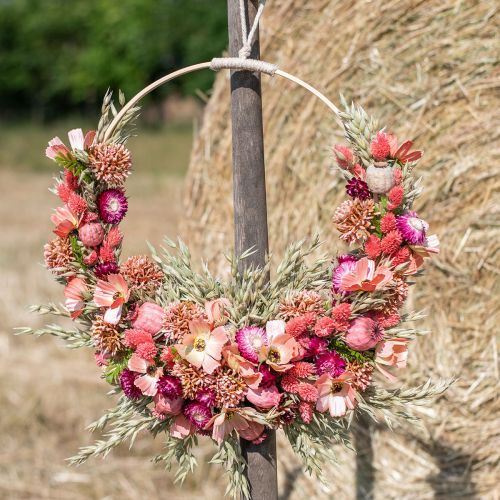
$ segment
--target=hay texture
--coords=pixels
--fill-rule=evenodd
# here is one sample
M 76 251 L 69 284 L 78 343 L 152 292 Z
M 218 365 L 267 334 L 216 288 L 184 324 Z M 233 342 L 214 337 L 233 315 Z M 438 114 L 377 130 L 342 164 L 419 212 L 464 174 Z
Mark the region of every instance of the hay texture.
M 423 429 L 405 425 L 391 433 L 381 425 L 373 428 L 373 462 L 375 469 L 375 498 L 419 499 L 442 498 L 497 498 L 500 449 L 498 389 L 499 271 L 500 240 L 499 217 L 500 101 L 499 28 L 498 3 L 494 1 L 389 1 L 269 0 L 261 30 L 263 58 L 311 83 L 338 103 L 339 92 L 357 102 L 402 139 L 411 138 L 426 152 L 419 165 L 425 190 L 416 207 L 442 240 L 442 253 L 428 264 L 426 275 L 418 281 L 408 307 L 427 310 L 426 327 L 434 333 L 413 344 L 409 367 L 402 379 L 412 384 L 431 378 L 459 376 L 458 381 L 432 407 L 422 409 Z M 326 106 L 287 82 L 263 77 L 263 91 L 270 245 L 273 255 L 280 256 L 289 242 L 320 232 L 328 252 L 334 255 L 343 248 L 331 221 L 332 212 L 344 197 L 342 179 L 332 168 L 331 146 L 342 141 L 342 134 Z M 232 248 L 231 150 L 228 73 L 219 74 L 194 147 L 187 182 L 185 236 L 196 253 L 223 269 L 222 251 Z M 340 452 L 341 466 L 327 471 L 332 487 L 330 492 L 302 474 L 290 451 L 282 444 L 279 453 L 282 498 L 353 498 L 355 493 L 355 460 L 351 453 Z

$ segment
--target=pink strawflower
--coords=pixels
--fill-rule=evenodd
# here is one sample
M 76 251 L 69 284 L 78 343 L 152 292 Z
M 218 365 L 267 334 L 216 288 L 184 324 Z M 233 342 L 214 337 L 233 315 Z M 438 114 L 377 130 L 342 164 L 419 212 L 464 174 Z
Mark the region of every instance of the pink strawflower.
M 104 321 L 115 325 L 119 323 L 121 318 L 122 310 L 123 305 L 128 301 L 130 293 L 126 282 L 120 274 L 112 274 L 107 277 L 107 281 L 98 279 L 95 290 L 93 300 L 98 307 L 106 307 L 108 308 L 104 316 Z
M 183 409 L 183 413 L 187 420 L 193 424 L 196 428 L 200 430 L 204 429 L 210 420 L 212 416 L 211 412 L 208 407 L 203 404 L 199 402 L 190 402 L 185 405 Z
M 301 418 L 302 419 L 304 423 L 308 424 L 312 421 L 313 415 L 313 407 L 311 404 L 304 401 L 299 402 L 299 411 Z
M 259 353 L 260 353 L 263 347 L 268 345 L 268 341 L 265 330 L 262 328 L 250 326 L 241 329 L 236 332 L 235 338 L 240 354 L 246 359 L 254 363 L 258 362 Z
M 117 262 L 106 262 L 99 264 L 95 267 L 94 272 L 97 278 L 103 278 L 111 274 L 118 274 L 119 272 L 119 266 L 115 263 Z
M 403 237 L 408 243 L 415 245 L 423 245 L 426 240 L 426 233 L 429 226 L 423 219 L 419 218 L 416 212 L 412 211 L 407 211 L 402 215 L 397 217 L 397 226 Z
M 141 375 L 137 377 L 134 382 L 134 385 L 139 388 L 144 395 L 149 396 L 155 396 L 158 391 L 158 381 L 163 373 L 163 368 L 156 366 L 154 362 L 142 358 L 135 353 L 134 353 L 128 362 L 128 369 Z
M 327 340 L 317 337 L 313 337 L 309 339 L 307 346 L 307 356 L 316 356 L 326 351 L 327 349 Z
M 203 404 L 208 407 L 213 407 L 216 403 L 216 395 L 214 390 L 210 388 L 206 388 L 199 390 L 196 394 L 196 401 L 197 401 Z
M 366 241 L 364 250 L 368 258 L 372 259 L 376 259 L 380 255 L 381 251 L 381 243 L 379 238 L 375 235 L 370 235 Z
M 275 384 L 277 376 L 273 374 L 272 373 L 267 365 L 263 364 L 261 364 L 258 370 L 261 375 L 262 373 L 262 378 L 260 382 L 259 387 L 269 387 L 274 384 Z
M 403 240 L 401 233 L 397 230 L 393 230 L 386 234 L 381 241 L 380 246 L 383 253 L 388 254 L 392 254 L 396 252 L 400 247 Z
M 344 276 L 350 272 L 354 268 L 357 261 L 357 258 L 351 255 L 342 255 L 337 257 L 338 266 L 333 270 L 332 277 L 332 287 L 335 294 L 344 293 L 341 289 L 341 282 Z
M 128 208 L 128 201 L 122 189 L 109 189 L 102 192 L 97 198 L 97 205 L 100 217 L 105 223 L 114 224 L 118 224 L 126 215 Z
M 365 257 L 356 262 L 353 268 L 342 277 L 340 285 L 340 289 L 344 291 L 363 291 L 372 292 L 372 291 L 384 288 L 387 283 L 392 280 L 393 274 L 386 266 L 382 265 L 376 266 L 376 262 Z
M 391 150 L 391 146 L 389 134 L 380 131 L 372 141 L 370 147 L 371 153 L 373 157 L 376 161 L 381 161 L 386 159 L 390 154 Z
M 297 393 L 301 398 L 302 400 L 313 403 L 317 401 L 318 397 L 318 389 L 313 385 L 308 383 L 300 382 L 297 387 Z
M 303 361 L 299 361 L 294 363 L 293 367 L 287 372 L 290 375 L 299 378 L 306 378 L 314 374 L 315 374 L 315 368 L 314 364 L 307 362 Z
M 333 351 L 324 353 L 317 357 L 316 362 L 316 371 L 318 375 L 323 375 L 321 374 L 327 373 L 335 378 L 341 375 L 345 371 L 346 367 L 346 362 L 337 352 Z
M 332 318 L 325 316 L 320 318 L 319 318 L 314 327 L 315 334 L 319 337 L 326 337 L 331 335 L 335 331 L 336 327 L 336 321 Z
M 353 410 L 356 405 L 356 393 L 349 382 L 350 376 L 349 372 L 344 372 L 340 377 L 336 378 L 331 377 L 328 373 L 323 374 L 317 381 L 316 385 L 318 389 L 318 399 L 316 403 L 316 408 L 319 412 L 323 413 L 328 411 L 332 417 L 341 417 L 345 415 L 348 410 Z
M 339 166 L 344 169 L 348 169 L 351 164 L 352 166 L 353 159 L 353 155 L 352 151 L 348 148 L 342 145 L 335 145 L 333 150 L 335 158 Z
M 345 342 L 350 348 L 359 351 L 364 351 L 372 348 L 384 338 L 384 330 L 377 322 L 370 318 L 366 317 L 359 317 L 352 321 L 348 330 L 345 336 Z
M 393 212 L 386 212 L 382 218 L 381 217 L 380 225 L 381 231 L 385 234 L 389 233 L 389 232 L 394 230 L 397 228 L 396 223 L 396 218 Z
M 389 210 L 393 210 L 399 206 L 402 202 L 404 197 L 404 189 L 401 185 L 397 185 L 393 187 L 390 189 L 388 196 L 390 202 L 388 205 Z
M 85 297 L 88 291 L 88 287 L 85 281 L 81 278 L 76 277 L 70 280 L 64 291 L 66 309 L 71 313 L 71 317 L 74 321 L 83 311 L 85 304 Z
M 202 321 L 196 320 L 189 323 L 190 333 L 184 336 L 181 342 L 175 346 L 177 351 L 181 357 L 197 368 L 202 368 L 206 373 L 211 374 L 219 367 L 222 353 L 222 348 L 228 342 L 228 337 L 224 327 L 219 327 L 211 331 L 209 323 Z
M 137 314 L 132 323 L 135 328 L 143 330 L 155 335 L 161 330 L 165 316 L 165 312 L 162 307 L 155 303 L 151 302 L 144 302 L 137 310 Z
M 157 349 L 156 345 L 152 342 L 146 342 L 138 345 L 136 351 L 137 355 L 147 360 L 152 360 L 156 357 L 158 349 Z
M 280 403 L 282 395 L 278 390 L 276 386 L 274 385 L 267 387 L 260 387 L 256 389 L 249 388 L 246 394 L 247 400 L 254 405 L 260 408 L 268 409 L 276 406 Z

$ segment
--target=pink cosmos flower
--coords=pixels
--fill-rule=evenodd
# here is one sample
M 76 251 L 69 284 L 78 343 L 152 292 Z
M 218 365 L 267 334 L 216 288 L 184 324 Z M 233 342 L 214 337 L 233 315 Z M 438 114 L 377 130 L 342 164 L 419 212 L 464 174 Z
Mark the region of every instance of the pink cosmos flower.
M 259 354 L 259 362 L 265 361 L 274 371 L 282 372 L 286 371 L 294 366 L 289 362 L 296 357 L 300 351 L 300 346 L 292 336 L 285 333 L 286 323 L 282 320 L 275 320 L 266 322 L 266 336 L 268 341 L 268 345 L 263 345 Z
M 376 355 L 375 362 L 390 366 L 394 366 L 398 368 L 402 368 L 406 367 L 408 354 L 408 339 L 400 338 L 395 338 L 378 343 L 376 347 Z
M 82 215 L 78 215 L 73 213 L 67 206 L 56 208 L 55 213 L 51 215 L 51 220 L 56 227 L 54 233 L 58 236 L 62 238 L 66 238 L 73 230 L 78 229 L 82 220 Z
M 82 312 L 84 308 L 85 303 L 84 298 L 85 293 L 89 291 L 85 281 L 82 279 L 77 277 L 72 279 L 65 288 L 64 292 L 64 296 L 66 297 L 65 303 L 67 310 L 71 313 L 71 317 L 74 321 Z
M 104 321 L 111 324 L 119 324 L 121 317 L 123 304 L 124 304 L 128 301 L 130 294 L 127 283 L 121 274 L 109 274 L 106 281 L 98 279 L 94 294 L 94 302 L 99 307 L 106 307 L 108 308 L 104 316 Z
M 68 138 L 71 146 L 71 150 L 66 146 L 64 144 L 59 137 L 55 137 L 48 143 L 48 147 L 46 149 L 46 156 L 50 159 L 54 160 L 59 155 L 66 156 L 64 157 L 72 156 L 71 151 L 78 150 L 86 150 L 92 145 L 95 135 L 95 131 L 89 131 L 84 137 L 82 129 L 73 129 L 68 132 Z
M 241 408 L 224 408 L 221 413 L 213 416 L 207 424 L 206 429 L 212 428 L 212 438 L 219 444 L 224 440 L 225 436 L 236 430 L 239 435 L 245 439 L 252 441 L 258 438 L 264 430 L 264 426 L 251 418 L 255 416 L 255 410 L 245 407 Z
M 138 354 L 134 353 L 128 361 L 128 369 L 137 373 L 143 374 L 135 379 L 134 385 L 139 388 L 144 395 L 151 396 L 155 396 L 158 392 L 158 381 L 163 373 L 163 367 L 157 367 L 154 362 L 143 359 Z
M 197 428 L 182 414 L 177 415 L 174 420 L 169 430 L 170 435 L 178 439 L 183 439 L 195 433 Z
M 352 375 L 348 372 L 345 372 L 337 378 L 332 378 L 328 373 L 324 373 L 316 382 L 316 386 L 318 389 L 319 396 L 316 405 L 316 409 L 322 413 L 328 411 L 332 417 L 343 417 L 347 412 L 347 410 L 353 410 L 356 405 L 356 393 L 349 381 Z
M 279 391 L 275 384 L 269 387 L 257 388 L 255 389 L 249 388 L 246 395 L 247 400 L 251 403 L 258 407 L 268 409 L 276 406 L 280 403 L 282 395 Z
M 202 368 L 206 373 L 211 374 L 220 366 L 221 355 L 223 346 L 228 341 L 228 337 L 224 327 L 219 327 L 211 331 L 210 326 L 206 321 L 194 320 L 189 323 L 190 334 L 184 335 L 181 343 L 175 346 L 179 355 L 198 368 Z
M 228 320 L 228 315 L 227 310 L 231 305 L 230 301 L 225 298 L 221 298 L 205 302 L 205 308 L 209 324 L 214 325 L 220 326 L 226 324 Z
M 393 275 L 392 271 L 390 269 L 383 265 L 376 266 L 376 262 L 365 257 L 355 263 L 354 267 L 345 274 L 341 280 L 340 288 L 344 291 L 364 291 L 371 292 L 382 288 L 392 279 Z

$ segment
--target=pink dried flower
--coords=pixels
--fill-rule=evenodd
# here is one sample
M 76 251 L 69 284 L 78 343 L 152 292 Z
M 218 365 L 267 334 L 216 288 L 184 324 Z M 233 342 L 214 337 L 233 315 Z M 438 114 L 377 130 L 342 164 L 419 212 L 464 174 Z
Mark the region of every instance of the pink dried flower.
M 124 343 L 128 348 L 136 349 L 140 344 L 147 343 L 153 343 L 153 339 L 151 333 L 142 330 L 136 329 L 129 329 L 124 331 Z
M 408 352 L 408 339 L 398 338 L 392 338 L 394 339 L 387 340 L 377 345 L 376 350 L 376 362 L 390 366 L 394 366 L 398 368 L 402 368 L 406 367 Z
M 334 269 L 332 275 L 332 288 L 334 293 L 344 293 L 341 289 L 341 284 L 342 280 L 349 272 L 353 270 L 357 261 L 356 257 L 346 254 L 348 255 L 342 255 L 337 257 L 338 266 Z
M 85 296 L 88 292 L 88 288 L 86 282 L 81 278 L 76 277 L 70 280 L 64 291 L 65 301 L 65 305 L 67 309 L 71 314 L 71 318 L 74 320 L 82 313 L 85 305 Z
M 247 400 L 251 403 L 260 408 L 268 409 L 276 406 L 280 403 L 282 395 L 278 390 L 276 386 L 274 385 L 267 387 L 260 387 L 256 389 L 248 388 L 246 395 Z
M 344 291 L 365 291 L 370 292 L 384 288 L 388 282 L 392 279 L 393 273 L 386 266 L 382 265 L 376 266 L 375 262 L 365 257 L 356 262 L 352 270 L 345 274 L 341 280 L 340 289 Z
M 319 376 L 325 373 L 330 374 L 333 378 L 340 376 L 344 372 L 346 367 L 346 362 L 337 352 L 333 351 L 324 353 L 318 356 L 316 360 L 316 371 Z
M 174 340 L 180 340 L 184 335 L 189 333 L 189 323 L 194 320 L 208 320 L 205 310 L 197 304 L 187 301 L 181 301 L 170 304 L 166 309 L 163 327 L 168 338 Z
M 190 402 L 185 405 L 183 409 L 183 413 L 187 420 L 193 424 L 196 428 L 200 430 L 204 429 L 210 420 L 212 416 L 211 412 L 208 407 L 203 404 L 199 402 Z
M 402 179 L 402 170 L 399 168 L 394 168 L 393 171 L 395 184 L 397 185 L 401 183 Z
M 240 354 L 246 359 L 257 364 L 259 358 L 259 354 L 264 346 L 268 346 L 268 341 L 265 330 L 262 328 L 249 326 L 251 327 L 245 327 L 237 331 L 235 338 Z
M 128 208 L 128 202 L 123 190 L 117 189 L 111 189 L 101 192 L 97 198 L 97 205 L 100 217 L 105 223 L 112 224 L 118 224 L 126 215 Z
M 373 366 L 370 364 L 361 364 L 356 362 L 352 362 L 347 364 L 347 369 L 352 375 L 350 382 L 353 388 L 357 391 L 365 391 L 370 384 L 372 380 Z
M 60 199 L 65 203 L 67 203 L 73 191 L 66 183 L 59 183 L 57 186 L 57 193 Z
M 281 386 L 284 391 L 290 393 L 295 394 L 297 391 L 300 382 L 297 377 L 293 376 L 288 373 L 287 373 L 282 377 L 281 382 Z
M 374 139 L 372 140 L 370 148 L 373 158 L 377 161 L 381 161 L 386 159 L 390 155 L 391 149 L 391 144 L 389 134 L 384 133 L 386 132 L 379 131 Z
M 336 321 L 332 318 L 325 316 L 320 318 L 319 318 L 314 327 L 315 334 L 319 337 L 326 337 L 331 335 L 335 331 L 336 327 Z
M 261 364 L 258 371 L 262 374 L 262 378 L 259 387 L 269 387 L 275 383 L 277 378 L 271 371 L 267 365 Z
M 334 320 L 339 324 L 347 323 L 352 313 L 352 306 L 348 303 L 341 303 L 332 308 L 331 314 Z M 339 329 L 338 327 L 337 325 L 337 329 Z
M 302 382 L 298 384 L 297 389 L 297 394 L 305 401 L 313 403 L 317 401 L 318 397 L 318 389 L 314 385 L 307 383 Z
M 101 260 L 105 263 L 115 263 L 116 261 L 115 254 L 113 248 L 107 245 L 103 245 L 100 249 L 99 252 L 99 256 Z
M 384 329 L 376 322 L 372 319 L 367 317 L 359 317 L 352 321 L 348 330 L 345 336 L 345 342 L 350 348 L 359 351 L 364 351 L 372 348 L 384 338 Z
M 56 208 L 55 213 L 51 217 L 51 221 L 55 226 L 54 233 L 58 236 L 62 238 L 66 238 L 69 234 L 80 226 L 81 222 L 81 216 L 77 214 L 72 212 L 67 206 Z
M 386 212 L 382 218 L 381 217 L 380 225 L 381 231 L 385 234 L 386 234 L 396 229 L 396 218 L 393 212 Z
M 318 337 L 313 337 L 309 339 L 307 347 L 307 352 L 308 356 L 316 356 L 326 351 L 327 349 L 327 341 Z
M 280 372 L 286 371 L 292 367 L 290 362 L 298 353 L 298 345 L 294 338 L 285 333 L 285 322 L 281 320 L 274 320 L 266 322 L 266 336 L 268 341 L 268 345 L 263 345 L 259 354 L 259 361 L 264 361 L 274 370 Z
M 319 293 L 311 291 L 304 291 L 300 292 L 297 292 L 280 304 L 279 308 L 280 316 L 286 321 L 296 317 L 304 315 L 308 313 L 312 313 L 315 315 L 320 315 L 324 313 L 323 297 Z
M 138 356 L 147 360 L 152 360 L 156 357 L 158 349 L 157 349 L 156 345 L 152 342 L 146 342 L 138 345 L 137 348 L 136 352 Z
M 311 313 L 291 319 L 287 322 L 285 332 L 293 337 L 297 337 L 307 332 L 309 326 L 313 325 L 315 321 L 314 315 Z
M 142 394 L 141 390 L 134 384 L 137 374 L 130 370 L 126 368 L 121 372 L 119 379 L 120 385 L 126 397 L 130 399 L 135 400 L 141 398 Z
M 143 374 L 135 378 L 134 385 L 139 388 L 144 395 L 149 396 L 155 396 L 158 391 L 158 379 L 163 375 L 163 370 L 161 367 L 157 367 L 154 362 L 141 358 L 138 354 L 134 353 L 128 362 L 128 369 L 136 373 Z
M 287 372 L 290 375 L 299 378 L 306 378 L 314 374 L 315 374 L 315 368 L 314 364 L 307 362 L 303 361 L 299 361 L 294 363 L 293 367 Z
M 161 330 L 165 316 L 165 312 L 162 307 L 155 303 L 149 302 L 144 302 L 137 310 L 137 316 L 132 322 L 134 328 L 144 330 L 155 336 L 160 330 Z
M 89 266 L 93 266 L 97 261 L 98 259 L 98 255 L 96 251 L 95 250 L 91 250 L 91 251 L 88 255 L 84 257 L 83 261 L 85 265 Z M 112 273 L 116 273 L 118 272 L 118 268 L 115 269 L 117 270 L 113 270 Z M 101 278 L 105 275 L 98 275 L 96 274 L 97 277 L 101 277 Z
M 142 291 L 148 294 L 154 294 L 164 280 L 164 275 L 160 268 L 148 257 L 143 255 L 129 257 L 120 267 L 121 274 L 125 277 L 132 291 Z
M 70 192 L 67 202 L 68 207 L 72 213 L 79 215 L 83 213 L 87 210 L 88 206 L 86 200 L 75 192 Z
M 112 187 L 121 187 L 130 174 L 132 164 L 130 152 L 121 144 L 96 144 L 89 150 L 89 165 L 95 176 L 98 180 L 103 182 Z
M 107 277 L 107 281 L 98 279 L 95 290 L 93 300 L 98 307 L 106 307 L 107 309 L 104 315 L 104 320 L 109 323 L 117 325 L 120 322 L 123 305 L 128 301 L 130 294 L 127 284 L 121 275 L 117 274 L 112 274 Z
M 400 232 L 397 230 L 393 230 L 386 234 L 381 241 L 380 246 L 383 253 L 388 254 L 393 254 L 399 249 L 403 239 Z
M 409 243 L 415 245 L 423 245 L 426 240 L 426 233 L 429 227 L 427 223 L 423 219 L 419 218 L 416 212 L 412 211 L 407 211 L 402 215 L 397 217 L 396 224 L 404 239 Z
M 410 260 L 411 254 L 411 253 L 408 247 L 402 247 L 404 248 L 400 248 L 392 255 L 391 256 L 391 262 L 394 267 L 407 262 Z
M 312 421 L 313 413 L 313 407 L 311 404 L 304 401 L 299 402 L 299 413 L 304 423 L 308 424 Z
M 118 265 L 114 262 L 106 262 L 99 264 L 95 267 L 94 272 L 97 278 L 104 278 L 109 275 L 112 274 L 119 274 L 119 269 Z
M 372 220 L 375 216 L 374 207 L 374 201 L 371 199 L 362 200 L 357 198 L 344 201 L 336 210 L 334 214 L 333 221 L 341 235 L 339 237 L 350 245 L 368 237 L 372 228 Z
M 368 186 L 365 181 L 354 177 L 346 184 L 346 192 L 350 197 L 365 200 L 371 197 L 370 191 Z
M 370 235 L 365 244 L 364 250 L 368 258 L 372 259 L 376 259 L 380 255 L 381 251 L 381 243 L 379 238 L 375 235 Z
M 389 192 L 388 197 L 390 202 L 388 206 L 389 210 L 393 210 L 399 206 L 402 202 L 404 197 L 404 188 L 400 185 L 395 185 Z
M 105 245 L 111 248 L 114 248 L 118 246 L 121 242 L 123 238 L 123 235 L 120 230 L 118 226 L 113 226 L 109 231 L 106 237 L 105 241 Z
M 100 223 L 89 223 L 85 224 L 79 228 L 78 233 L 80 239 L 85 246 L 89 248 L 94 248 L 101 244 L 104 238 L 104 229 Z

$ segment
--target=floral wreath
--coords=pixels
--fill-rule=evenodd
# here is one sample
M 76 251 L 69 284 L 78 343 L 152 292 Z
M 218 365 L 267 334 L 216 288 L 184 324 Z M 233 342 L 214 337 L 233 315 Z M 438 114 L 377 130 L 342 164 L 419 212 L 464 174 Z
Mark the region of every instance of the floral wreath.
M 269 283 L 266 279 L 270 266 L 238 272 L 237 258 L 230 258 L 231 273 L 225 282 L 211 275 L 206 266 L 201 273 L 193 271 L 187 246 L 167 240 L 160 252 L 120 259 L 122 236 L 119 225 L 129 210 L 124 184 L 132 170 L 132 157 L 125 145 L 138 108 L 129 111 L 106 141 L 106 131 L 117 111 L 107 93 L 98 130 L 84 135 L 81 129 L 70 130 L 68 147 L 57 137 L 50 141 L 45 154 L 62 169 L 53 191 L 63 203 L 52 216 L 55 236 L 44 247 L 45 264 L 64 287 L 65 306 L 33 306 L 37 312 L 71 317 L 77 326 L 70 330 L 53 324 L 39 330 L 23 329 L 23 333 L 56 335 L 67 341 L 70 347 L 92 347 L 96 362 L 118 398 L 117 406 L 91 425 L 92 431 L 106 429 L 104 440 L 83 449 L 70 461 L 78 464 L 95 455 L 106 455 L 112 448 L 143 430 L 164 435 L 166 452 L 153 460 L 178 463 L 177 479 L 183 480 L 196 464 L 193 449 L 200 437 L 212 440 L 218 448 L 211 462 L 224 464 L 229 476 L 229 492 L 248 492 L 239 438 L 257 443 L 264 441 L 268 430 L 281 428 L 308 471 L 320 474 L 322 461 L 333 459 L 331 442 L 349 443 L 349 425 L 355 412 L 366 412 L 375 419 L 382 417 L 389 423 L 396 417 L 412 418 L 411 404 L 425 404 L 430 397 L 443 391 L 443 385 L 425 385 L 408 389 L 386 389 L 374 376 L 376 370 L 393 383 L 397 371 L 406 366 L 409 342 L 423 332 L 407 324 L 423 316 L 401 311 L 414 278 L 420 275 L 425 259 L 439 252 L 439 241 L 412 207 L 421 189 L 413 171 L 423 152 L 411 150 L 412 141 L 398 142 L 395 136 L 379 129 L 359 106 L 348 105 L 340 115 L 349 147 L 337 145 L 332 150 L 338 169 L 346 180 L 346 198 L 334 212 L 333 221 L 342 239 L 352 250 L 335 258 L 306 259 L 320 246 L 319 241 L 292 243 Z

